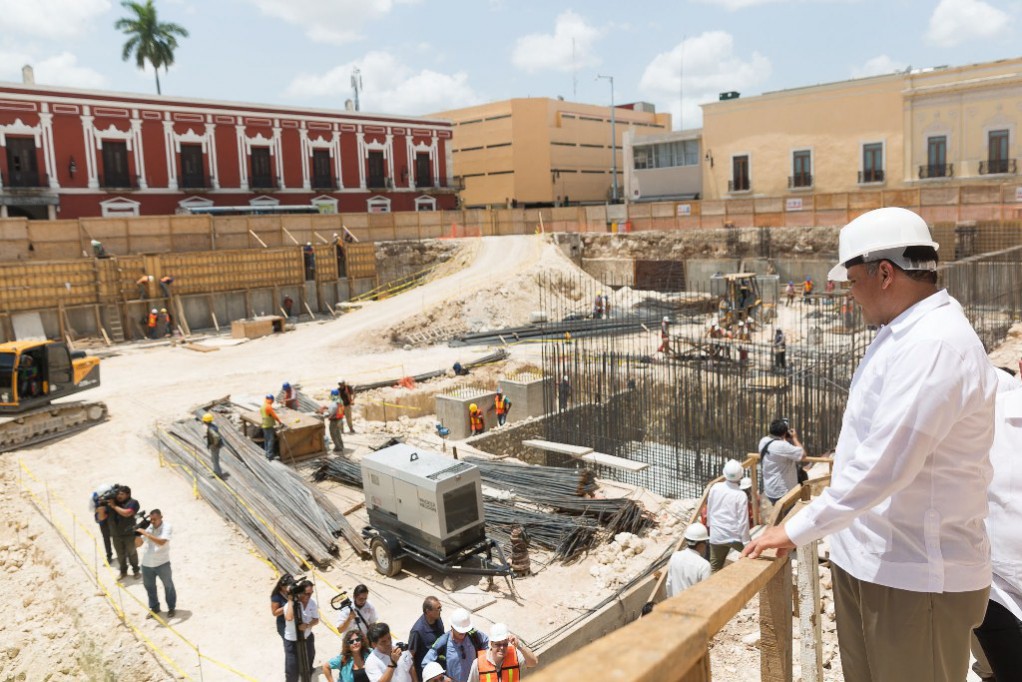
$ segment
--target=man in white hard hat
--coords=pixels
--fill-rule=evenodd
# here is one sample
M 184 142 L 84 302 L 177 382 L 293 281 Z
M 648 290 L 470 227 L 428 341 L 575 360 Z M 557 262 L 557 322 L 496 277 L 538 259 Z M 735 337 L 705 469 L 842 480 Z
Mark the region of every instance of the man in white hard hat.
M 739 485 L 744 473 L 741 463 L 734 459 L 730 459 L 724 464 L 722 473 L 725 480 L 715 483 L 711 488 L 707 498 L 706 518 L 709 529 L 709 562 L 713 573 L 723 569 L 730 549 L 741 552 L 750 539 L 748 508 L 748 497 Z
M 706 526 L 699 522 L 694 522 L 686 528 L 683 536 L 686 544 L 684 549 L 674 552 L 669 560 L 666 587 L 667 597 L 673 597 L 689 587 L 710 577 L 711 573 L 710 563 L 705 558 L 709 536 Z
M 456 610 L 452 615 L 450 630 L 435 641 L 433 645 L 426 653 L 423 659 L 423 671 L 431 662 L 437 662 L 443 667 L 453 682 L 466 682 L 472 662 L 476 659 L 478 651 L 485 651 L 489 645 L 489 639 L 486 634 L 476 630 L 473 626 L 470 613 L 464 608 Z
M 472 664 L 468 677 L 468 682 L 508 682 L 519 679 L 524 676 L 524 670 L 535 666 L 539 662 L 534 653 L 513 635 L 509 631 L 504 623 L 496 623 L 490 628 L 489 645 L 486 650 L 478 652 L 477 658 Z
M 782 526 L 772 527 L 750 543 L 744 553 L 754 558 L 769 547 L 781 553 L 829 535 L 839 641 L 844 677 L 848 682 L 888 680 L 957 681 L 966 678 L 969 660 L 969 633 L 983 621 L 991 579 L 990 548 L 984 523 L 991 469 L 989 452 L 994 433 L 994 400 L 997 381 L 982 345 L 958 304 L 937 286 L 937 249 L 924 220 L 914 213 L 897 207 L 867 212 L 843 228 L 839 239 L 840 263 L 830 272 L 830 279 L 850 282 L 849 296 L 860 306 L 865 323 L 881 327 L 854 375 L 838 440 L 831 486 Z
M 446 675 L 443 667 L 438 662 L 431 662 L 423 667 L 422 676 L 422 682 L 451 682 L 451 678 Z
M 665 355 L 670 354 L 670 322 L 669 317 L 664 316 L 661 323 L 660 332 L 661 343 L 657 350 L 658 353 L 662 351 Z

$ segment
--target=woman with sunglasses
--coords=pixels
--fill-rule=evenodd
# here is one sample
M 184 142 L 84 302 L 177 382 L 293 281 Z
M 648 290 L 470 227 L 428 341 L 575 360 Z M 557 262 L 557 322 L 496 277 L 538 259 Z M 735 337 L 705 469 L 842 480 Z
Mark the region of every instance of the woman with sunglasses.
M 368 682 L 368 678 L 364 669 L 364 660 L 363 656 L 367 648 L 364 636 L 360 631 L 354 630 L 343 634 L 341 653 L 324 664 L 322 668 L 325 679 L 329 682 L 335 682 L 331 670 L 337 670 L 340 682 Z

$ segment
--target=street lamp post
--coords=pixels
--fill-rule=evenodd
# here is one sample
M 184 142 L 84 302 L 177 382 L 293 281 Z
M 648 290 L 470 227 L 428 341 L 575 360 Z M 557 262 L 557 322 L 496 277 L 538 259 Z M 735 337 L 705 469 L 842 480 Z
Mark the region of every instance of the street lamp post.
M 616 153 L 616 119 L 614 101 L 614 76 L 597 75 L 597 79 L 604 79 L 609 81 L 611 93 L 611 133 L 612 143 L 611 147 L 612 151 L 612 202 L 617 204 L 618 200 L 617 158 Z

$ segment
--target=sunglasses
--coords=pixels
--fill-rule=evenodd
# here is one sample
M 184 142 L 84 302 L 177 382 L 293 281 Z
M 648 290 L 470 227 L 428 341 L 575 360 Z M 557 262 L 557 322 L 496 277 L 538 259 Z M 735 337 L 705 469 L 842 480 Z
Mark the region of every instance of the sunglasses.
M 359 644 L 360 645 L 362 643 L 360 639 L 357 638 L 348 640 L 348 644 L 351 645 Z

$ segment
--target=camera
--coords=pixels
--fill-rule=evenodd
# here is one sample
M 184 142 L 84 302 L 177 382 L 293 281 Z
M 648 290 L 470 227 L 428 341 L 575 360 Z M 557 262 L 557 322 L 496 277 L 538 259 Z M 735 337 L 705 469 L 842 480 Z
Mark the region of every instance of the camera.
M 115 484 L 102 493 L 96 496 L 96 500 L 95 502 L 96 506 L 103 506 L 115 500 L 118 493 L 125 489 L 123 485 Z
M 352 606 L 352 602 L 346 591 L 342 591 L 331 599 L 331 607 L 336 610 L 340 610 Z
M 408 650 L 408 644 L 405 642 L 400 642 L 400 641 L 394 644 L 394 648 L 401 650 L 402 652 Z
M 298 577 L 293 577 L 291 582 L 287 584 L 288 592 L 292 598 L 296 598 L 304 594 L 307 587 L 310 584 L 304 576 L 300 576 Z
M 136 534 L 141 534 L 141 531 L 148 529 L 151 525 L 151 517 L 143 510 L 136 514 L 135 527 L 134 529 Z

